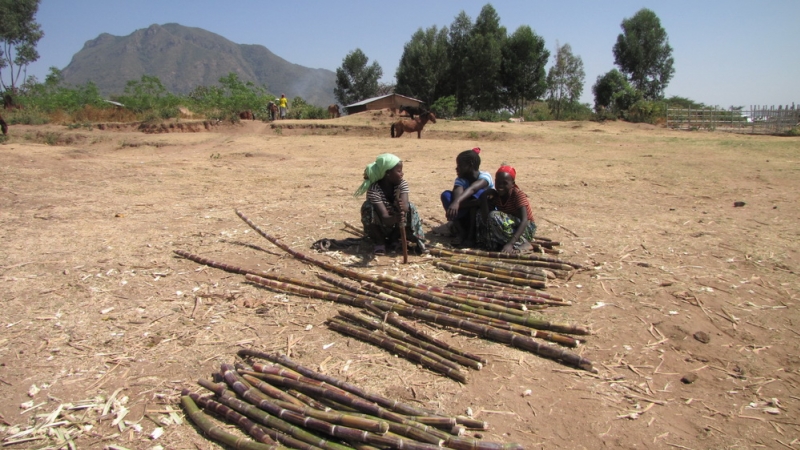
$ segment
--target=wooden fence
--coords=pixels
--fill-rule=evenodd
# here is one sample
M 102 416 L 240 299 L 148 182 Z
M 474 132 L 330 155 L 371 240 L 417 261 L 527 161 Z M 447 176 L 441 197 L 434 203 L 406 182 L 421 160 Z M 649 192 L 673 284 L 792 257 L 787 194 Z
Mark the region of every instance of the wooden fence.
M 722 109 L 718 108 L 688 109 L 667 109 L 667 126 L 676 129 L 697 130 L 701 129 L 756 134 L 783 134 L 800 124 L 800 108 L 790 105 L 774 107 L 758 106 L 751 106 L 749 110 L 741 109 Z

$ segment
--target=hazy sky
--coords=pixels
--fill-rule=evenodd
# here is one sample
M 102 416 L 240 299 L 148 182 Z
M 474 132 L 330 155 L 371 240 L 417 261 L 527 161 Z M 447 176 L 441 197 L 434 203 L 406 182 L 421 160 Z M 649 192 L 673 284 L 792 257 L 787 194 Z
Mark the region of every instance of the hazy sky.
M 449 26 L 462 9 L 474 20 L 485 4 L 492 3 L 509 35 L 521 25 L 527 25 L 544 39 L 552 57 L 557 44 L 570 43 L 574 54 L 582 59 L 586 75 L 582 102 L 593 103 L 591 88 L 598 76 L 614 68 L 612 48 L 621 31 L 620 24 L 643 7 L 653 10 L 660 19 L 673 49 L 675 74 L 666 91 L 667 96 L 676 95 L 720 107 L 800 103 L 800 0 L 701 0 L 639 1 L 619 0 L 604 2 L 584 0 L 541 1 L 529 0 L 426 0 L 312 0 L 237 0 L 229 2 L 197 0 L 42 0 L 36 17 L 46 35 L 37 45 L 41 58 L 28 68 L 28 74 L 43 80 L 51 66 L 64 69 L 86 42 L 105 32 L 118 36 L 125 36 L 153 24 L 177 23 L 210 31 L 239 44 L 260 44 L 286 60 L 306 67 L 336 70 L 349 52 L 358 48 L 383 68 L 383 82 L 392 82 L 404 46 L 418 28 Z

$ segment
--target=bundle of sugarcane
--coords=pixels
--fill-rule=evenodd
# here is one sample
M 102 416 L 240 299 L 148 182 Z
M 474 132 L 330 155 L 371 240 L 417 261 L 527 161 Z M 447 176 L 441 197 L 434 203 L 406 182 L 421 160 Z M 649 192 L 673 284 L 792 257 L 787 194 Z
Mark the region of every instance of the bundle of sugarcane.
M 526 337 L 536 337 L 572 347 L 577 346 L 579 341 L 570 337 L 541 330 L 547 330 L 571 334 L 589 334 L 588 330 L 572 325 L 547 322 L 524 315 L 508 314 L 510 310 L 487 304 L 499 311 L 453 302 L 435 296 L 424 290 L 390 284 L 394 290 L 367 283 L 362 284 L 361 293 L 345 293 L 341 290 L 334 290 L 329 287 L 281 276 L 272 276 L 263 272 L 256 275 L 251 271 L 229 264 L 221 263 L 183 251 L 175 252 L 188 259 L 235 273 L 246 273 L 246 279 L 262 286 L 281 292 L 327 300 L 363 308 L 371 301 L 385 311 L 393 302 L 404 301 L 410 302 L 420 308 L 438 310 L 439 314 L 429 315 L 404 311 L 411 317 L 439 324 L 444 323 L 469 332 L 477 332 L 482 336 L 518 347 L 549 358 L 555 359 L 576 367 L 592 370 L 592 363 L 582 358 L 575 359 L 571 354 L 552 350 L 546 345 L 515 345 L 515 340 L 510 336 L 499 332 L 508 332 Z M 365 277 L 360 278 L 380 281 L 381 276 Z M 365 295 L 370 290 L 374 293 L 379 292 L 385 295 Z M 383 277 L 387 280 L 400 281 L 390 277 Z
M 263 231 L 237 210 L 237 215 L 266 239 L 298 259 L 362 284 L 357 287 L 343 283 L 339 285 L 322 285 L 275 275 L 261 271 L 251 271 L 228 264 L 216 262 L 181 250 L 176 250 L 177 254 L 194 261 L 234 273 L 245 274 L 247 280 L 276 291 L 328 300 L 362 308 L 372 304 L 384 311 L 392 310 L 394 304 L 406 302 L 413 307 L 395 310 L 400 314 L 420 320 L 450 326 L 523 349 L 581 368 L 593 371 L 591 362 L 572 354 L 541 344 L 532 344 L 527 340 L 534 337 L 574 347 L 580 341 L 558 333 L 587 335 L 590 331 L 575 325 L 554 323 L 530 316 L 530 310 L 539 306 L 566 305 L 570 303 L 536 290 L 517 291 L 512 294 L 497 292 L 450 290 L 408 282 L 393 277 L 368 275 L 318 260 L 294 250 Z M 435 314 L 424 314 L 434 309 Z
M 416 338 L 404 330 L 393 325 L 363 314 L 340 310 L 339 315 L 351 323 L 338 319 L 329 319 L 329 327 L 344 334 L 364 340 L 391 351 L 402 355 L 412 360 L 461 382 L 466 382 L 466 377 L 460 366 L 480 370 L 483 365 L 481 361 L 464 356 L 463 350 L 454 352 L 436 343 Z M 421 335 L 420 330 L 414 330 L 412 334 Z
M 518 444 L 487 442 L 463 436 L 465 428 L 487 430 L 489 424 L 468 417 L 447 415 L 424 409 L 368 392 L 354 385 L 306 368 L 283 356 L 266 354 L 251 350 L 240 350 L 241 357 L 266 359 L 274 364 L 254 362 L 252 366 L 242 363 L 236 365 L 222 364 L 220 372 L 214 376 L 222 383 L 201 379 L 199 385 L 211 391 L 214 395 L 201 395 L 189 389 L 183 389 L 181 401 L 187 415 L 207 436 L 234 449 L 255 450 L 286 448 L 340 450 L 372 448 L 420 450 L 432 450 L 444 447 L 459 450 L 515 450 L 523 448 Z M 207 415 L 206 411 L 213 413 L 218 419 L 237 426 L 252 439 L 233 434 Z
M 565 270 L 584 269 L 582 265 L 561 259 L 557 258 L 552 258 L 530 253 L 515 254 L 468 249 L 447 249 L 436 247 L 430 248 L 430 253 L 435 256 L 444 256 L 469 255 L 497 259 L 511 260 L 516 263 L 540 267 L 550 268 L 556 270 Z

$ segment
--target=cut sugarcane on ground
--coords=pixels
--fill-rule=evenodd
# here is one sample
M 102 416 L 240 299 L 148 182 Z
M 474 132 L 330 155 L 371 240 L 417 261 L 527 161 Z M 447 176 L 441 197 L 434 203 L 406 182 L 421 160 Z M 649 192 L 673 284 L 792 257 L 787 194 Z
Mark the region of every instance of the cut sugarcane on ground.
M 798 435 L 798 263 L 798 138 L 679 132 L 652 126 L 606 122 L 497 124 L 438 121 L 421 140 L 387 138 L 389 119 L 384 111 L 312 123 L 287 121 L 279 134 L 268 124 L 221 125 L 200 133 L 141 134 L 133 127 L 106 131 L 22 125 L 0 149 L 0 277 L 4 307 L 0 327 L 0 438 L 31 439 L 8 448 L 52 447 L 71 438 L 78 448 L 198 448 L 216 447 L 183 417 L 180 390 L 234 362 L 237 350 L 251 349 L 288 354 L 293 360 L 385 396 L 427 409 L 474 417 L 490 424 L 479 439 L 534 448 L 652 447 L 657 448 L 796 447 Z M 572 303 L 545 310 L 549 320 L 591 326 L 594 334 L 572 351 L 592 361 L 597 375 L 456 329 L 414 323 L 438 339 L 488 360 L 480 370 L 468 369 L 468 382 L 459 383 L 384 350 L 330 330 L 325 323 L 347 307 L 326 301 L 275 293 L 235 275 L 175 255 L 177 248 L 236 266 L 318 283 L 319 268 L 298 261 L 262 238 L 232 212 L 239 210 L 292 249 L 369 275 L 385 275 L 428 286 L 473 283 L 432 265 L 445 257 L 381 256 L 363 266 L 370 247 L 349 246 L 320 254 L 309 247 L 318 240 L 351 238 L 343 223 L 358 224 L 360 199 L 351 198 L 365 165 L 386 150 L 403 157 L 406 176 L 432 242 L 447 245 L 451 237 L 430 233 L 443 218 L 438 193 L 452 187 L 457 152 L 480 145 L 484 170 L 494 171 L 503 160 L 516 166 L 520 186 L 530 196 L 540 234 L 560 243 L 560 254 L 544 254 L 586 266 L 569 277 L 548 279 L 545 292 Z

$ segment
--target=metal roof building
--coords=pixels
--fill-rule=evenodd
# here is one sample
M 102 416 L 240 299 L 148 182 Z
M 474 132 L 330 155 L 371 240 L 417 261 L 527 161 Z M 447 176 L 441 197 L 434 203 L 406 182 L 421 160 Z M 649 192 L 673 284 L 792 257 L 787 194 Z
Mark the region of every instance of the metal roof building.
M 366 99 L 361 101 L 344 107 L 349 115 L 370 110 L 388 109 L 397 110 L 402 106 L 419 107 L 425 104 L 423 101 L 398 94 L 390 94 L 382 96 Z

